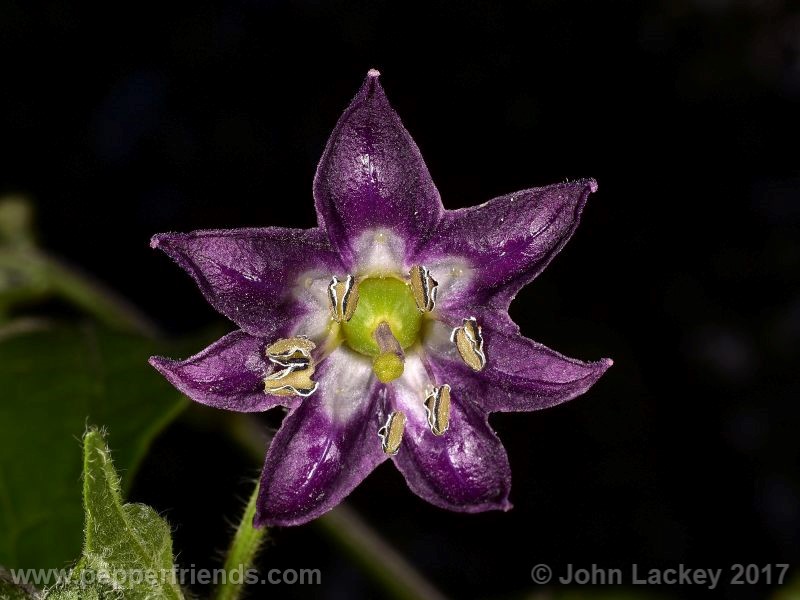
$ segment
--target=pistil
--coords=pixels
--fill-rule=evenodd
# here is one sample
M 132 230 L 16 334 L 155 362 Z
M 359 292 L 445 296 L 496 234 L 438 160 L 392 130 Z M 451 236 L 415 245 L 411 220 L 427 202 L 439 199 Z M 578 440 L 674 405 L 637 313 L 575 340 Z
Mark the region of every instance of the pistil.
M 373 333 L 373 336 L 381 352 L 373 359 L 373 371 L 382 383 L 387 383 L 400 377 L 404 370 L 404 354 L 402 346 L 394 336 L 390 326 L 386 321 L 382 321 Z
M 373 358 L 391 349 L 380 345 L 376 333 L 383 322 L 390 327 L 390 332 L 403 351 L 418 342 L 421 331 L 423 315 L 418 309 L 410 285 L 402 280 L 391 276 L 367 278 L 358 282 L 358 304 L 350 319 L 341 323 L 341 331 L 344 340 L 349 347 L 357 352 Z

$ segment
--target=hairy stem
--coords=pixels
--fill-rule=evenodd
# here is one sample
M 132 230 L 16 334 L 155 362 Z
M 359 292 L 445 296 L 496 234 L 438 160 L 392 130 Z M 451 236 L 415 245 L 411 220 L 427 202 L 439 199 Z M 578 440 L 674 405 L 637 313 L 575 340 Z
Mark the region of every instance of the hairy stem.
M 244 591 L 247 572 L 252 567 L 259 549 L 266 538 L 268 532 L 266 527 L 259 529 L 253 528 L 253 520 L 255 513 L 259 487 L 256 483 L 227 554 L 224 566 L 225 575 L 223 581 L 217 588 L 215 600 L 238 600 Z M 230 580 L 235 572 L 234 583 Z

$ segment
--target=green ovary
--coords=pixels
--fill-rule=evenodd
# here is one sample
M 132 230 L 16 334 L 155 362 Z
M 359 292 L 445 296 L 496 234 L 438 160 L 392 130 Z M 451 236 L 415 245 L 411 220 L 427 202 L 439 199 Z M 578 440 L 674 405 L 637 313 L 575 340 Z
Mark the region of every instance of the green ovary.
M 403 281 L 393 277 L 376 278 L 372 277 L 361 281 L 358 285 L 359 300 L 355 311 L 350 321 L 342 323 L 342 332 L 346 343 L 354 350 L 367 356 L 376 357 L 382 353 L 374 337 L 374 332 L 382 322 L 387 322 L 394 336 L 404 350 L 413 345 L 419 337 L 422 321 L 422 316 L 416 305 L 410 286 Z

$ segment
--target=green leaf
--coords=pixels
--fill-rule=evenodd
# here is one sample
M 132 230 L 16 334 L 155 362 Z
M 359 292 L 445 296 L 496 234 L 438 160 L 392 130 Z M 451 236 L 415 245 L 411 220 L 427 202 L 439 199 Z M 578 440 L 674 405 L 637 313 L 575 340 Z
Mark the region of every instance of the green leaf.
M 172 542 L 169 526 L 151 507 L 140 504 L 122 504 L 120 482 L 102 433 L 91 428 L 84 437 L 84 453 L 83 491 L 85 515 L 85 537 L 83 555 L 69 582 L 47 595 L 47 599 L 58 600 L 84 599 L 96 593 L 99 599 L 111 595 L 129 600 L 183 600 L 181 588 L 174 580 Z
M 13 580 L 11 573 L 0 566 L 0 599 L 5 600 L 33 600 L 38 597 L 38 593 L 30 587 L 17 585 Z
M 151 354 L 184 355 L 187 349 L 132 336 L 108 332 L 91 325 L 68 327 L 33 322 L 0 331 L 0 480 L 0 563 L 9 568 L 41 568 L 64 567 L 79 554 L 82 536 L 82 510 L 78 490 L 81 473 L 79 446 L 87 421 L 101 422 L 112 432 L 118 463 L 128 486 L 151 441 L 187 404 L 174 389 L 146 363 Z

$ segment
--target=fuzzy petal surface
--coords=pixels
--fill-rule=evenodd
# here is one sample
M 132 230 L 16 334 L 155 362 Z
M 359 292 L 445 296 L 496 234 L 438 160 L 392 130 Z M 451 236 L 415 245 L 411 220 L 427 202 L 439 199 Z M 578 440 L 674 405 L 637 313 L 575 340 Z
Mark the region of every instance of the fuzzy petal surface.
M 317 368 L 318 389 L 314 394 L 304 399 L 284 420 L 269 448 L 263 470 L 255 520 L 255 526 L 286 526 L 302 524 L 320 516 L 338 504 L 376 467 L 386 458 L 377 435 L 379 426 L 377 388 L 369 362 L 344 349 L 338 349 Z
M 445 212 L 435 233 L 420 251 L 415 262 L 428 266 L 435 277 L 446 281 L 448 271 L 453 263 L 463 263 L 467 285 L 440 291 L 442 307 L 455 307 L 469 298 L 472 303 L 505 309 L 520 289 L 535 278 L 549 263 L 571 237 L 578 225 L 580 216 L 589 195 L 597 189 L 596 181 L 590 179 L 530 189 L 499 197 L 478 206 Z
M 371 71 L 361 88 L 335 127 L 319 164 L 314 183 L 314 195 L 319 224 L 327 230 L 332 245 L 337 249 L 348 267 L 358 261 L 358 255 L 367 250 L 375 231 L 382 230 L 405 243 L 404 251 L 410 255 L 427 237 L 439 221 L 444 209 L 439 194 L 417 147 L 388 101 L 378 80 L 378 72 Z
M 508 306 L 520 289 L 539 275 L 573 235 L 589 195 L 598 189 L 595 180 L 586 179 L 507 194 L 475 207 L 446 212 L 419 150 L 387 98 L 373 69 L 330 135 L 312 186 L 319 227 L 312 229 L 268 228 L 167 233 L 154 236 L 151 245 L 162 250 L 192 276 L 211 305 L 241 328 L 182 362 L 154 356 L 150 363 L 181 391 L 199 403 L 228 410 L 256 413 L 281 404 L 290 409 L 269 447 L 263 469 L 254 525 L 291 526 L 314 520 L 337 505 L 396 449 L 392 459 L 414 494 L 439 507 L 460 512 L 508 510 L 511 474 L 506 451 L 487 420 L 491 412 L 532 411 L 566 402 L 587 391 L 613 363 L 609 358 L 590 363 L 570 358 L 522 336 L 508 315 Z M 420 337 L 407 342 L 402 377 L 377 382 L 370 357 L 349 349 L 348 325 L 335 322 L 339 290 L 331 278 L 351 275 L 369 304 L 369 278 L 394 277 L 409 280 L 416 306 L 425 311 Z M 274 369 L 265 358 L 265 348 L 278 339 L 304 335 L 315 343 L 313 379 L 319 386 L 309 397 L 267 395 L 263 379 Z M 370 336 L 377 323 L 364 327 Z
M 248 333 L 262 337 L 288 327 L 310 310 L 323 310 L 305 288 L 303 282 L 316 277 L 330 278 L 331 274 L 342 272 L 337 256 L 331 249 L 324 231 L 317 229 L 295 229 L 271 227 L 263 228 L 223 230 L 204 230 L 187 233 L 166 233 L 153 236 L 151 246 L 162 250 L 191 275 L 210 304 Z
M 408 359 L 404 376 L 389 388 L 394 409 L 403 411 L 407 419 L 403 442 L 393 461 L 404 477 L 410 489 L 421 498 L 441 508 L 462 512 L 481 512 L 489 510 L 507 510 L 512 507 L 508 499 L 511 482 L 511 471 L 503 445 L 488 423 L 487 414 L 454 390 L 451 396 L 450 426 L 442 436 L 436 436 L 430 430 L 423 404 L 425 391 L 418 384 L 424 378 L 419 371 L 425 371 L 418 358 Z
M 488 412 L 525 412 L 543 409 L 571 400 L 584 393 L 613 365 L 613 361 L 607 358 L 592 362 L 586 362 L 565 356 L 520 334 L 517 327 L 506 315 L 478 315 L 484 340 L 484 349 L 487 359 L 485 367 L 479 372 L 474 371 L 463 362 L 448 338 L 451 327 L 458 323 L 458 318 L 450 317 L 450 325 L 438 324 L 432 336 L 439 339 L 429 349 L 427 364 L 439 382 L 449 383 Z
M 269 395 L 265 393 L 264 378 L 269 370 L 264 357 L 264 341 L 241 331 L 236 331 L 225 336 L 199 353 L 185 360 L 174 360 L 156 356 L 150 358 L 150 364 L 155 368 L 180 391 L 196 402 L 216 408 L 238 412 L 262 412 L 279 405 L 290 406 L 294 398 Z

